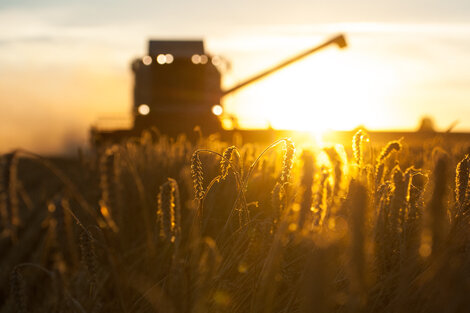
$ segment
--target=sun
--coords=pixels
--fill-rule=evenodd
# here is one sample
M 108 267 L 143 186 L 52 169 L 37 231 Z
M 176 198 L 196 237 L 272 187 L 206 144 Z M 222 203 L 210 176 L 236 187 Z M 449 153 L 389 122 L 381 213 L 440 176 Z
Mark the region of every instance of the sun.
M 360 125 L 376 125 L 378 120 L 387 118 L 388 107 L 390 97 L 397 92 L 399 81 L 394 69 L 381 59 L 349 50 L 340 51 L 335 49 L 328 49 L 309 57 L 282 70 L 245 89 L 233 97 L 232 101 L 241 105 L 238 113 L 246 119 L 241 121 L 241 126 L 251 128 L 260 126 L 261 121 L 276 129 L 287 129 L 307 131 L 315 133 L 321 133 L 327 130 L 345 130 L 352 129 Z

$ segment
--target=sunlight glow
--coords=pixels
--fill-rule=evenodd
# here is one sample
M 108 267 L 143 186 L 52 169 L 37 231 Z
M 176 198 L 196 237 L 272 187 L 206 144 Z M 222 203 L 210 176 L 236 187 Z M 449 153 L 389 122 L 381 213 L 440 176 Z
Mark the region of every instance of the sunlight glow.
M 233 96 L 232 103 L 247 103 L 240 110 L 242 114 L 250 117 L 254 120 L 264 118 L 268 125 L 276 129 L 287 129 L 309 131 L 317 135 L 331 129 L 338 130 L 345 130 L 352 129 L 360 125 L 373 125 L 374 120 L 386 118 L 391 99 L 398 91 L 399 81 L 398 76 L 394 68 L 381 59 L 363 55 L 347 50 L 342 51 L 333 49 L 328 49 L 290 66 L 243 90 L 238 94 Z M 251 125 L 242 125 L 247 128 Z

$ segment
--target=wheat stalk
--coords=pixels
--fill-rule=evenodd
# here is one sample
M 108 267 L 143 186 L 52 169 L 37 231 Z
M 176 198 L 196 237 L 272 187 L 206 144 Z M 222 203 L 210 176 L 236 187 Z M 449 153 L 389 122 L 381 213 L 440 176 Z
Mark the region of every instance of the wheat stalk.
M 158 196 L 158 208 L 157 213 L 160 224 L 160 234 L 163 238 L 167 238 L 171 242 L 175 242 L 179 237 L 181 230 L 181 212 L 180 206 L 179 191 L 177 183 L 174 179 L 168 178 L 167 182 L 160 186 L 160 190 Z
M 362 167 L 363 157 L 363 141 L 365 136 L 366 136 L 363 130 L 359 129 L 353 137 L 352 142 L 352 144 L 353 154 L 357 164 Z
M 290 138 L 286 138 L 288 139 L 284 139 L 285 145 L 285 152 L 283 160 L 281 176 L 280 177 L 280 183 L 282 184 L 286 183 L 289 180 L 293 164 L 295 149 L 294 144 Z
M 304 225 L 306 217 L 307 217 L 311 209 L 312 205 L 312 199 L 313 193 L 312 193 L 314 170 L 314 162 L 313 153 L 307 150 L 304 150 L 300 158 L 303 160 L 303 165 L 301 183 L 302 192 L 300 206 L 298 221 L 298 225 L 299 229 L 302 229 Z
M 423 230 L 422 241 L 420 249 L 420 254 L 424 257 L 428 257 L 431 253 L 434 254 L 441 248 L 444 240 L 447 226 L 446 209 L 444 204 L 447 190 L 447 177 L 446 173 L 448 165 L 448 159 L 447 154 L 436 149 L 435 148 L 436 162 L 434 168 L 433 175 L 434 185 L 430 202 L 427 204 L 426 211 L 425 229 Z
M 203 185 L 204 175 L 202 165 L 202 163 L 200 159 L 198 151 L 194 152 L 191 158 L 191 175 L 193 183 L 195 198 L 197 200 L 202 200 L 204 196 L 204 189 Z
M 223 152 L 221 161 L 220 162 L 220 175 L 222 180 L 223 180 L 227 177 L 231 163 L 232 156 L 235 152 L 239 159 L 240 155 L 238 149 L 234 146 L 230 146 Z
M 82 256 L 82 261 L 86 268 L 89 275 L 90 289 L 90 295 L 95 295 L 95 289 L 97 282 L 97 273 L 98 265 L 95 249 L 94 239 L 89 231 L 85 230 L 80 234 L 80 248 Z
M 380 156 L 379 154 L 378 161 L 379 163 L 384 162 L 393 151 L 400 151 L 402 147 L 400 141 L 390 141 L 382 150 Z
M 337 147 L 331 147 L 322 149 L 326 152 L 333 167 L 334 179 L 334 183 L 332 193 L 333 197 L 336 197 L 340 189 L 343 176 L 343 172 L 342 168 L 343 166 L 343 162 L 342 158 L 339 153 Z M 338 146 L 343 149 L 341 145 Z
M 21 274 L 20 269 L 17 265 L 11 273 L 10 278 L 10 288 L 14 301 L 16 308 L 16 313 L 27 313 L 27 300 L 25 290 L 25 282 L 22 273 Z
M 456 170 L 455 185 L 455 189 L 456 199 L 461 211 L 466 201 L 468 189 L 470 169 L 470 157 L 468 154 L 457 164 Z
M 0 191 L 2 203 L 0 203 L 2 216 L 8 233 L 12 240 L 16 240 L 16 229 L 20 224 L 17 188 L 17 171 L 18 161 L 17 152 L 15 151 L 4 156 L 3 172 L 1 177 L 2 183 Z
M 120 205 L 121 202 L 119 190 L 120 182 L 119 151 L 118 146 L 113 146 L 110 148 L 106 149 L 100 158 L 99 163 L 100 183 L 99 184 L 101 192 L 101 197 L 99 204 L 101 213 L 108 227 L 110 227 L 114 232 L 118 232 L 118 227 L 113 216 L 121 214 Z

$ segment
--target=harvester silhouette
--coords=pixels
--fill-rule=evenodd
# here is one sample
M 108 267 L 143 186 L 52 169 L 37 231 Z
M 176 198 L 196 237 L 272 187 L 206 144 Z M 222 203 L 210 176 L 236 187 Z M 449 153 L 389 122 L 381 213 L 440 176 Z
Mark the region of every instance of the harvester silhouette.
M 194 134 L 194 130 L 197 125 L 204 134 L 218 133 L 224 135 L 231 133 L 224 130 L 219 116 L 223 113 L 222 98 L 275 72 L 330 45 L 335 45 L 340 48 L 348 47 L 344 35 L 338 35 L 321 44 L 284 61 L 277 65 L 249 78 L 226 90 L 221 89 L 221 73 L 217 67 L 221 61 L 219 57 L 205 54 L 203 41 L 183 41 L 149 40 L 149 54 L 132 62 L 132 70 L 134 75 L 133 116 L 133 127 L 129 129 L 121 129 L 103 130 L 96 127 L 92 128 L 92 141 L 96 145 L 106 142 L 115 142 L 127 137 L 138 136 L 145 130 L 155 127 L 160 133 L 175 136 L 182 133 L 188 135 Z M 250 134 L 264 132 L 261 130 Z

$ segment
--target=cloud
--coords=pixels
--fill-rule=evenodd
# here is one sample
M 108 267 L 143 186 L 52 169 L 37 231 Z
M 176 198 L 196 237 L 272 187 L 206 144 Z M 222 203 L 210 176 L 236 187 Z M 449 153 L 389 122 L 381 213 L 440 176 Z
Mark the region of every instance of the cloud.
M 51 36 L 33 36 L 29 37 L 24 37 L 0 40 L 0 45 L 4 46 L 19 43 L 33 44 L 40 43 L 48 43 L 53 42 L 55 38 Z

